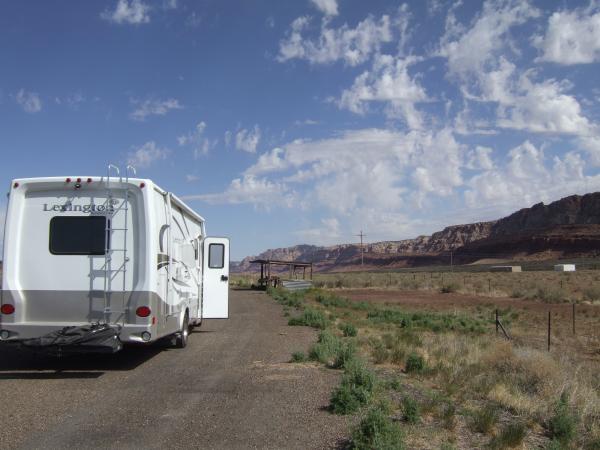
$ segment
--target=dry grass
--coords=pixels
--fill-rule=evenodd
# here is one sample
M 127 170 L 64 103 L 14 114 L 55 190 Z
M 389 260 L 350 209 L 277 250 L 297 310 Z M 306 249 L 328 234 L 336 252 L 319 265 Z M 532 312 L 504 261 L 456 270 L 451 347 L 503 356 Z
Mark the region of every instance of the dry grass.
M 506 308 L 502 311 L 511 332 L 517 338 L 510 342 L 495 336 L 493 322 L 493 307 L 475 304 L 454 308 L 456 317 L 472 315 L 474 320 L 488 322 L 483 333 L 474 333 L 465 328 L 435 328 L 421 321 L 414 326 L 396 318 L 408 317 L 419 310 L 413 303 L 408 311 L 401 303 L 373 303 L 366 297 L 363 301 L 340 298 L 344 290 L 335 289 L 328 293 L 314 292 L 306 295 L 306 304 L 336 318 L 331 324 L 332 330 L 340 335 L 339 324 L 351 323 L 359 331 L 354 340 L 358 352 L 373 364 L 381 379 L 389 380 L 379 395 L 392 403 L 397 418 L 401 420 L 405 416 L 403 400 L 409 393 L 422 415 L 418 426 L 405 422 L 403 430 L 408 448 L 427 448 L 433 442 L 451 444 L 453 448 L 507 448 L 511 445 L 519 445 L 525 448 L 544 448 L 551 445 L 553 418 L 556 414 L 556 405 L 564 393 L 569 394 L 567 408 L 575 428 L 568 442 L 561 442 L 562 448 L 588 448 L 600 439 L 600 378 L 598 374 L 600 354 L 593 355 L 577 336 L 570 336 L 570 322 L 554 328 L 556 346 L 550 354 L 545 349 L 543 315 L 540 325 L 534 312 L 543 305 L 549 306 L 541 301 L 505 300 L 522 303 L 523 308 Z M 590 306 L 587 314 L 580 309 L 582 324 L 598 335 L 600 320 L 596 313 L 597 307 Z M 431 319 L 431 325 L 436 323 L 435 315 L 448 316 L 428 308 L 420 317 Z M 381 311 L 398 310 L 398 314 L 384 314 L 395 320 L 379 321 L 368 318 L 382 317 Z M 433 289 L 430 294 L 437 299 L 450 298 L 456 294 L 441 294 Z M 391 292 L 408 295 L 399 284 Z M 531 338 L 533 332 L 539 334 L 539 342 Z

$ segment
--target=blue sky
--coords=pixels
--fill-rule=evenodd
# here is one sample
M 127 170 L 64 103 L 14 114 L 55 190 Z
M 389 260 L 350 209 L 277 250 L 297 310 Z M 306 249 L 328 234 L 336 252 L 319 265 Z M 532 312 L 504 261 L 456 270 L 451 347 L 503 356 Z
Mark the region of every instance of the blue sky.
M 600 190 L 600 1 L 416 1 L 402 2 L 345 0 L 252 1 L 114 0 L 101 2 L 41 1 L 1 2 L 0 13 L 0 183 L 6 186 L 17 177 L 104 174 L 106 163 L 134 164 L 140 174 L 182 197 L 207 220 L 208 232 L 231 237 L 234 260 L 270 248 L 301 243 L 330 244 L 353 241 L 358 230 L 364 230 L 370 241 L 403 239 L 427 234 L 451 224 L 492 219 L 541 201 L 547 202 L 572 194 Z M 0 206 L 3 216 L 7 200 L 1 198 Z

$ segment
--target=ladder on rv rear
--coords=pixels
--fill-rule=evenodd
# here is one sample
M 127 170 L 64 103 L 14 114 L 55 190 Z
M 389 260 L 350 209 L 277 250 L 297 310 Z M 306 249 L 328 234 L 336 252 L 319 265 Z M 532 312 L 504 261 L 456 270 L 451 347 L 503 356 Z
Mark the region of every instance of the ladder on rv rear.
M 124 321 L 124 311 L 127 292 L 126 287 L 127 265 L 129 261 L 127 243 L 129 200 L 129 191 L 128 184 L 130 171 L 137 176 L 135 168 L 129 164 L 126 168 L 125 178 L 124 183 L 118 167 L 109 163 L 107 170 L 106 187 L 106 196 L 107 195 L 105 212 L 106 216 L 105 235 L 105 245 L 104 254 L 105 258 L 104 267 L 104 317 L 105 323 L 109 323 L 111 318 L 111 313 L 120 313 Z M 111 170 L 114 170 L 118 179 L 118 185 L 124 192 L 124 199 L 120 206 L 116 207 L 118 200 L 115 200 L 114 189 L 111 183 Z M 111 305 L 113 294 L 122 294 L 123 310 L 112 310 Z M 113 269 L 113 255 L 116 253 L 122 253 L 122 262 L 117 268 Z M 114 219 L 118 212 L 123 214 L 123 225 L 120 227 L 113 227 Z M 115 232 L 122 234 L 122 247 L 115 247 L 113 237 Z M 114 285 L 119 283 L 114 280 L 120 273 L 122 277 L 122 283 L 120 287 Z

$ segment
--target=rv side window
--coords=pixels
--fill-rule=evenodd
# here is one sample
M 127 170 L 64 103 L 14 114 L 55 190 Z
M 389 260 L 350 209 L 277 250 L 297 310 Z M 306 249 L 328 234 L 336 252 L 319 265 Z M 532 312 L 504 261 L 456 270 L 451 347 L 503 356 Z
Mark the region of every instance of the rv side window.
M 51 253 L 57 255 L 104 255 L 106 243 L 106 230 L 107 221 L 104 216 L 75 217 L 71 216 L 64 217 L 59 216 L 51 218 L 50 227 L 49 248 Z
M 219 269 L 224 267 L 224 253 L 225 249 L 223 244 L 209 244 L 209 268 L 217 268 Z

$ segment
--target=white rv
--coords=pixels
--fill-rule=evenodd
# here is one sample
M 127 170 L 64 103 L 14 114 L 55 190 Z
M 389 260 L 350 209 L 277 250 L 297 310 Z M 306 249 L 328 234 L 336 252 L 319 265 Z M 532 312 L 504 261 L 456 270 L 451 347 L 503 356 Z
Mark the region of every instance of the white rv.
M 11 184 L 5 227 L 0 319 L 0 340 L 8 342 L 44 342 L 43 336 L 50 336 L 53 343 L 59 330 L 92 330 L 100 324 L 114 331 L 113 337 L 119 344 L 113 351 L 120 349 L 122 343 L 149 343 L 166 336 L 173 336 L 180 347 L 186 346 L 190 327 L 201 323 L 203 318 L 228 318 L 229 240 L 225 238 L 207 237 L 205 229 L 205 220 L 174 195 L 165 191 L 148 179 L 128 178 L 135 169 L 128 167 L 126 176 L 120 176 L 118 168 L 110 165 L 107 176 L 15 179 Z

